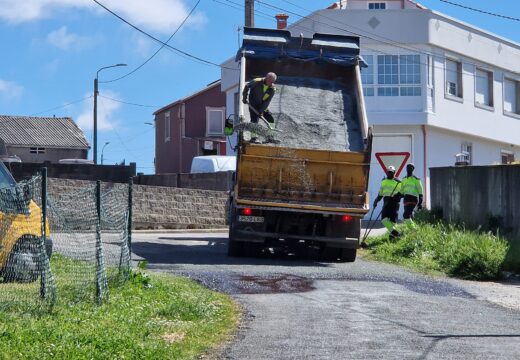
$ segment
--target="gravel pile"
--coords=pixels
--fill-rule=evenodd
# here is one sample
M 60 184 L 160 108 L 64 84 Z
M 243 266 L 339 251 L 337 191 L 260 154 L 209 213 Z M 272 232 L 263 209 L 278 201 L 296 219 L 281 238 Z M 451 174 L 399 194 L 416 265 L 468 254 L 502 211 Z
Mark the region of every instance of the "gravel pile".
M 287 147 L 344 151 L 363 151 L 363 141 L 359 123 L 357 119 L 355 98 L 342 82 L 313 78 L 289 77 L 279 76 L 276 85 L 277 90 L 269 108 L 274 117 L 276 126 L 281 131 L 274 134 L 274 138 L 280 142 L 275 145 Z

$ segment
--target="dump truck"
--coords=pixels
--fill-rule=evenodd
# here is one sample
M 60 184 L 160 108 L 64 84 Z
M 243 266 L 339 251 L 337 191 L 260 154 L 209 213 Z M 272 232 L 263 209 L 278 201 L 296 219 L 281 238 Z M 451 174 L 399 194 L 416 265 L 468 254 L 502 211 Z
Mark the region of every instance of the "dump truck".
M 276 91 L 269 107 L 274 123 L 266 128 L 262 122 L 254 126 L 241 126 L 249 122 L 248 104 L 240 104 L 235 128 L 239 129 L 237 147 L 237 167 L 229 202 L 229 233 L 228 256 L 254 256 L 267 251 L 282 251 L 292 254 L 316 257 L 320 260 L 354 262 L 360 244 L 361 220 L 369 210 L 368 183 L 372 139 L 371 130 L 368 126 L 361 81 L 361 67 L 367 66 L 360 55 L 359 37 L 315 33 L 312 38 L 292 37 L 290 31 L 253 28 L 245 28 L 243 42 L 236 59 L 240 64 L 240 92 L 251 79 L 262 77 L 269 72 L 277 73 Z M 251 137 L 264 136 L 260 144 L 251 142 Z
M 28 186 L 24 188 L 18 185 L 4 164 L 0 161 L 0 282 L 21 282 L 25 283 L 36 281 L 42 271 L 42 255 L 44 251 L 50 259 L 53 245 L 48 222 L 45 222 L 45 231 L 46 237 L 44 246 L 41 242 L 42 232 L 42 210 L 32 198 L 31 191 Z

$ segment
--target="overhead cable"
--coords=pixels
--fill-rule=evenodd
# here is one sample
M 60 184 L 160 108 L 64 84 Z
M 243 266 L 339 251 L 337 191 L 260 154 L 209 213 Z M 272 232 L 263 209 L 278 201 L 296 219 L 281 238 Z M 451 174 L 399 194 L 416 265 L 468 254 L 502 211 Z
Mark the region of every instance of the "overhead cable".
M 157 55 L 181 28 L 189 18 L 195 10 L 199 4 L 201 0 L 198 0 L 195 4 L 191 10 L 184 19 L 179 25 L 169 38 L 165 41 L 165 43 L 161 45 L 157 51 L 149 57 L 149 58 L 136 68 L 124 75 L 114 79 L 106 81 L 100 81 L 100 83 L 107 83 L 114 82 L 120 80 L 129 76 L 137 71 L 145 65 Z

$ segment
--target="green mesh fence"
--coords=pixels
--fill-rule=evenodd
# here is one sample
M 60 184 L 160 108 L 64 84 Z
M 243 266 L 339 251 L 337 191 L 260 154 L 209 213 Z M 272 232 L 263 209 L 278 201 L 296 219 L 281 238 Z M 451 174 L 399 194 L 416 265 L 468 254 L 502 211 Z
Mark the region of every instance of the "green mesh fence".
M 0 310 L 11 307 L 41 305 L 52 305 L 57 301 L 95 301 L 100 303 L 109 297 L 108 285 L 126 281 L 130 270 L 129 227 L 129 185 L 117 184 L 88 183 L 80 188 L 76 187 L 67 188 L 46 196 L 46 176 L 37 176 L 28 181 L 0 187 Z M 48 230 L 43 232 L 45 218 Z

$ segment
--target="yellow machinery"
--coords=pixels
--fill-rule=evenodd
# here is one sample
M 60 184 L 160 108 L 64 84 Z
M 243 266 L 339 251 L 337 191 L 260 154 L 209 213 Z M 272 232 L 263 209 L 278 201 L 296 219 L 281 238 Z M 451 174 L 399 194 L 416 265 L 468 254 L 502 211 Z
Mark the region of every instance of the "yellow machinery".
M 15 190 L 16 186 L 15 181 L 4 165 L 0 162 L 0 195 L 3 205 L 0 209 L 0 277 L 5 281 L 13 281 L 28 282 L 35 281 L 39 275 L 41 260 L 41 248 L 40 241 L 42 233 L 42 212 L 39 206 L 29 198 L 21 198 Z M 45 247 L 49 257 L 52 250 L 52 242 L 48 237 L 50 232 L 48 224 L 46 224 L 46 232 L 47 240 Z

